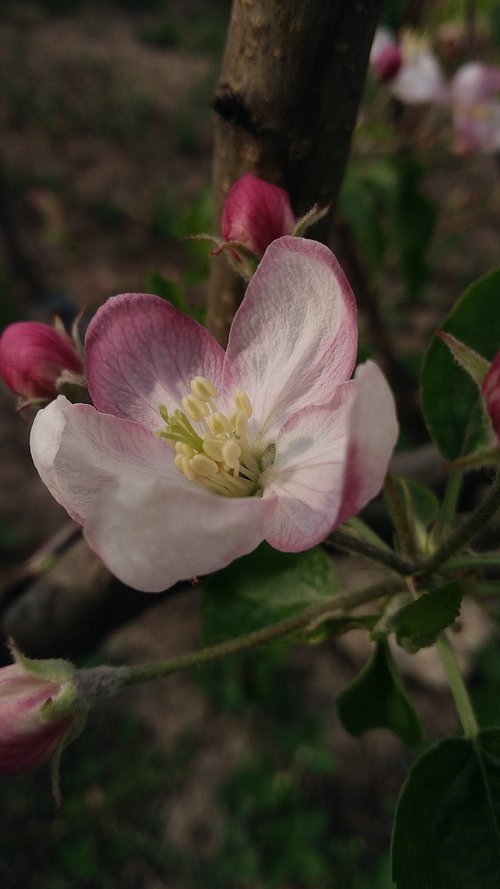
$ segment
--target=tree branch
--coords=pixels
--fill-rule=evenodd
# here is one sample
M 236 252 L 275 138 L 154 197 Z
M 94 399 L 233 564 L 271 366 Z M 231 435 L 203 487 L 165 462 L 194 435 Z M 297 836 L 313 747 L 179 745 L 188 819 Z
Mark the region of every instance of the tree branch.
M 218 227 L 224 201 L 232 183 L 249 170 L 269 181 L 280 184 L 289 191 L 294 210 L 300 217 L 314 204 L 331 205 L 329 215 L 315 228 L 314 236 L 327 242 L 349 150 L 351 138 L 362 90 L 369 52 L 381 5 L 380 0 L 331 0 L 327 3 L 322 0 L 234 0 L 223 62 L 213 104 L 215 115 L 215 140 L 213 173 L 214 217 Z M 207 324 L 221 343 L 225 344 L 231 320 L 243 293 L 241 283 L 230 269 L 224 256 L 214 259 L 210 284 Z

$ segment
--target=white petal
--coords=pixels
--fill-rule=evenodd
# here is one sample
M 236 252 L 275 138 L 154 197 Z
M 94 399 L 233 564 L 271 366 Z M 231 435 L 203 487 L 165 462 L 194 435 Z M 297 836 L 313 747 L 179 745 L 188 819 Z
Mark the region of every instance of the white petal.
M 83 524 L 95 497 L 104 496 L 108 485 L 117 475 L 129 479 L 146 474 L 181 484 L 185 481 L 174 467 L 172 451 L 166 441 L 158 438 L 149 430 L 131 421 L 99 413 L 89 405 L 72 405 L 62 395 L 37 415 L 31 431 L 31 450 L 34 463 L 43 481 L 56 499 L 76 521 Z
M 356 394 L 349 420 L 349 441 L 344 480 L 343 502 L 337 520 L 337 525 L 358 513 L 373 497 L 378 494 L 383 484 L 390 459 L 398 437 L 399 429 L 393 395 L 384 376 L 376 364 L 369 361 L 357 368 L 355 374 Z
M 356 307 L 351 289 L 333 254 L 325 246 L 313 241 L 292 237 L 283 237 L 271 244 L 249 285 L 244 299 L 235 317 L 230 335 L 224 369 L 223 384 L 226 398 L 237 388 L 243 388 L 249 396 L 253 406 L 255 425 L 269 442 L 292 413 L 310 404 L 324 404 L 330 401 L 335 386 L 349 378 L 353 368 L 357 345 Z
M 89 543 L 115 575 L 130 586 L 146 592 L 156 592 L 167 588 L 177 581 L 220 569 L 239 557 L 251 551 L 265 538 L 271 524 L 275 505 L 273 499 L 253 498 L 227 498 L 213 494 L 194 484 L 182 490 L 165 482 L 159 483 L 154 479 L 118 479 L 108 488 L 106 496 L 95 499 L 85 526 L 85 535 Z
M 431 52 L 426 51 L 418 54 L 410 61 L 404 62 L 400 70 L 390 85 L 391 92 L 402 102 L 408 104 L 417 104 L 429 102 L 435 102 L 440 103 L 445 101 L 447 92 L 444 77 L 440 66 L 437 60 Z
M 166 588 L 178 580 L 218 569 L 253 549 L 264 539 L 272 521 L 275 504 L 273 498 L 232 498 L 220 497 L 187 480 L 174 468 L 171 447 L 147 429 L 131 421 L 99 413 L 91 406 L 71 404 L 61 397 L 37 415 L 32 432 L 32 455 L 39 473 L 53 495 L 84 528 L 86 539 L 114 574 L 124 582 L 140 590 L 155 592 Z
M 331 403 L 327 406 L 306 408 L 293 416 L 285 425 L 277 441 L 274 465 L 267 471 L 263 479 L 265 486 L 265 497 L 269 494 L 278 496 L 278 504 L 272 533 L 267 538 L 270 544 L 278 549 L 286 551 L 300 551 L 315 545 L 325 537 L 336 523 L 342 504 L 350 413 L 356 393 L 356 384 L 352 381 L 339 386 Z

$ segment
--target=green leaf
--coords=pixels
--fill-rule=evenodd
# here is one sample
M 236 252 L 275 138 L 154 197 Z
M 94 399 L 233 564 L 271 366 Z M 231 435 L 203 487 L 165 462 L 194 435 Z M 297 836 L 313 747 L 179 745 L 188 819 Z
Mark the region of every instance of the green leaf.
M 422 736 L 420 724 L 416 712 L 408 699 L 388 646 L 384 640 L 377 644 L 373 657 L 353 682 L 337 696 L 337 708 L 341 722 L 348 732 L 356 737 L 373 728 L 382 727 L 389 728 L 411 747 L 418 743 Z
M 159 296 L 172 304 L 176 308 L 186 313 L 190 313 L 186 298 L 180 287 L 174 282 L 167 278 L 158 271 L 152 271 L 147 278 L 147 288 L 148 292 Z
M 421 400 L 424 417 L 432 439 L 446 459 L 455 460 L 487 444 L 487 436 L 481 397 L 478 388 L 463 369 L 457 364 L 446 345 L 439 338 L 434 337 L 424 359 L 421 377 Z M 481 278 L 470 286 L 458 301 L 448 316 L 442 328 L 473 349 L 484 358 L 492 360 L 499 348 L 500 314 L 500 267 Z
M 498 889 L 500 882 L 500 728 L 482 730 L 475 742 L 460 738 L 447 738 L 431 748 L 414 764 L 403 787 L 397 807 L 392 840 L 392 867 L 397 889 Z
M 301 553 L 281 553 L 264 543 L 251 554 L 243 557 L 208 579 L 204 585 L 202 616 L 202 632 L 204 644 L 211 644 L 267 626 L 294 615 L 309 605 L 332 598 L 337 589 L 332 563 L 323 550 L 317 548 Z
M 439 503 L 438 499 L 432 490 L 414 479 L 408 478 L 403 478 L 402 480 L 408 492 L 412 507 L 413 515 L 417 524 L 426 530 L 435 520 L 437 516 L 439 508 Z
M 389 628 L 395 630 L 398 643 L 412 654 L 421 648 L 432 646 L 440 633 L 456 620 L 460 612 L 462 593 L 460 585 L 455 579 L 444 585 L 423 594 L 416 600 L 405 605 L 390 618 Z

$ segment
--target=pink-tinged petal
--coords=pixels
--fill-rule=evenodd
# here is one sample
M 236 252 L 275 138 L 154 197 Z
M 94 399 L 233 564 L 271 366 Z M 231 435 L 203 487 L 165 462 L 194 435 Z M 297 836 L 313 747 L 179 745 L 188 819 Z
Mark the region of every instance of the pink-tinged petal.
M 1 735 L 0 727 L 0 774 L 10 775 L 20 773 L 36 767 L 46 761 L 57 746 L 72 721 L 72 717 L 65 717 L 60 720 L 46 725 L 36 733 L 15 735 L 4 739 Z
M 327 406 L 304 408 L 288 420 L 278 438 L 274 464 L 265 474 L 262 480 L 265 486 L 264 499 L 269 495 L 277 497 L 278 501 L 273 529 L 266 539 L 273 547 L 284 551 L 300 551 L 312 547 L 324 538 L 336 524 L 343 497 L 345 464 L 348 442 L 349 417 L 356 394 L 356 385 L 352 380 L 338 387 L 333 400 Z
M 34 463 L 43 481 L 54 497 L 68 512 L 75 521 L 83 524 L 96 497 L 106 497 L 107 487 L 118 477 L 131 481 L 142 476 L 171 479 L 173 483 L 181 485 L 189 484 L 174 468 L 172 450 L 167 442 L 139 424 L 109 415 L 100 414 L 90 405 L 73 405 L 61 396 L 36 416 L 31 433 L 31 450 Z
M 493 99 L 500 90 L 500 68 L 486 65 L 478 61 L 465 63 L 456 71 L 451 84 L 451 98 L 453 103 L 463 106 L 472 106 Z
M 369 361 L 357 368 L 355 376 L 356 394 L 349 420 L 349 442 L 344 477 L 344 487 L 341 508 L 335 524 L 339 524 L 356 514 L 374 497 L 378 494 L 383 484 L 391 456 L 398 438 L 399 429 L 393 395 L 383 374 L 373 362 Z
M 285 236 L 271 244 L 249 285 L 244 299 L 234 319 L 230 334 L 224 369 L 223 388 L 227 396 L 237 388 L 244 388 L 252 402 L 254 422 L 264 441 L 271 441 L 288 417 L 302 408 L 312 404 L 324 404 L 330 401 L 335 386 L 349 378 L 352 372 L 357 348 L 356 306 L 351 289 L 339 265 L 329 249 L 314 241 Z
M 169 412 L 180 405 L 182 397 L 190 391 L 190 380 L 197 375 L 207 377 L 218 388 L 221 378 L 224 352 L 205 328 L 158 297 L 144 294 L 126 294 L 109 299 L 97 312 L 89 327 L 85 342 L 86 370 L 89 390 L 96 408 L 100 411 L 134 420 L 153 430 L 158 428 L 158 404 L 165 404 Z
M 289 195 L 284 189 L 269 183 L 248 172 L 236 182 L 230 190 L 224 205 L 221 222 L 222 235 L 225 241 L 236 241 L 244 245 L 259 256 L 263 255 L 268 245 L 277 238 L 292 232 L 296 221 L 290 203 Z
M 0 774 L 13 774 L 27 770 L 40 764 L 48 758 L 63 736 L 74 717 L 74 713 L 70 713 L 48 723 L 42 706 L 51 700 L 55 700 L 65 692 L 66 684 L 62 682 L 53 682 L 34 676 L 19 662 L 0 669 Z
M 500 351 L 495 357 L 484 379 L 482 386 L 482 393 L 485 400 L 487 412 L 489 416 L 498 442 L 500 443 Z
M 485 102 L 469 107 L 454 106 L 454 123 L 456 148 L 459 153 L 465 154 L 478 151 L 487 154 L 494 154 L 500 151 L 500 102 Z
M 403 103 L 412 105 L 432 102 L 441 104 L 447 101 L 448 91 L 442 70 L 435 56 L 429 51 L 425 51 L 418 54 L 408 61 L 404 61 L 397 75 L 391 82 L 390 91 Z
M 120 477 L 107 489 L 106 496 L 96 497 L 89 512 L 84 532 L 89 544 L 100 556 L 111 571 L 126 584 L 145 592 L 158 592 L 181 580 L 220 569 L 239 557 L 253 550 L 265 538 L 272 523 L 275 506 L 275 498 L 229 498 L 216 495 L 193 483 L 181 489 L 170 484 L 146 477 L 129 480 Z
M 7 327 L 0 337 L 0 372 L 6 383 L 15 393 L 25 399 L 41 399 L 54 398 L 56 394 L 56 382 L 65 369 L 79 375 L 82 371 L 82 363 L 73 342 L 67 334 L 42 322 L 18 322 Z
M 86 539 L 114 574 L 126 583 L 143 591 L 154 592 L 164 589 L 181 579 L 215 570 L 255 548 L 265 537 L 271 521 L 274 508 L 273 498 L 228 498 L 219 496 L 188 480 L 174 468 L 172 450 L 168 444 L 143 427 L 130 421 L 99 413 L 88 405 L 72 405 L 61 397 L 36 416 L 32 434 L 32 453 L 35 464 L 43 480 L 53 495 L 84 528 Z
M 369 61 L 371 65 L 378 56 L 388 48 L 392 48 L 398 44 L 393 33 L 390 29 L 384 26 L 379 26 L 376 30 L 372 44 Z

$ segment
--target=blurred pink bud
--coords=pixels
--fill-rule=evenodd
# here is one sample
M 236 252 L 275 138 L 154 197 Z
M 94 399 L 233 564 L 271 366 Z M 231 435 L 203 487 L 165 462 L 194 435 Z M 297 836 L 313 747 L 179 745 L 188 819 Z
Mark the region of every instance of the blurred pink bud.
M 389 81 L 397 74 L 402 64 L 402 55 L 401 50 L 391 32 L 387 28 L 380 27 L 376 31 L 370 54 L 370 66 L 376 78 L 381 81 Z
M 16 655 L 16 663 L 0 669 L 0 774 L 14 774 L 36 767 L 48 759 L 62 740 L 79 709 L 73 666 L 66 661 L 31 661 Z M 31 673 L 31 664 L 35 672 Z
M 292 233 L 296 220 L 291 207 L 288 193 L 280 187 L 269 183 L 248 172 L 236 182 L 230 190 L 223 209 L 221 224 L 224 241 L 238 242 L 259 256 L 263 255 L 270 243 L 282 236 Z
M 19 322 L 8 326 L 0 338 L 0 373 L 8 386 L 17 394 L 26 400 L 49 399 L 55 398 L 57 394 L 56 384 L 64 370 L 82 375 L 82 362 L 70 337 L 62 331 L 41 322 Z
M 457 149 L 464 153 L 479 151 L 486 153 L 495 153 L 500 151 L 500 68 L 486 65 L 480 62 L 469 62 L 458 69 L 452 81 L 451 93 Z
M 500 445 L 500 351 L 495 357 L 484 379 L 482 386 L 482 393 L 485 400 L 487 412 L 491 421 L 497 439 Z
M 379 80 L 390 82 L 390 92 L 402 103 L 412 105 L 431 103 L 443 104 L 447 99 L 448 93 L 444 76 L 438 60 L 424 37 L 410 31 L 403 31 L 399 42 L 388 28 L 381 27 L 377 29 L 370 53 L 370 65 L 374 74 Z

